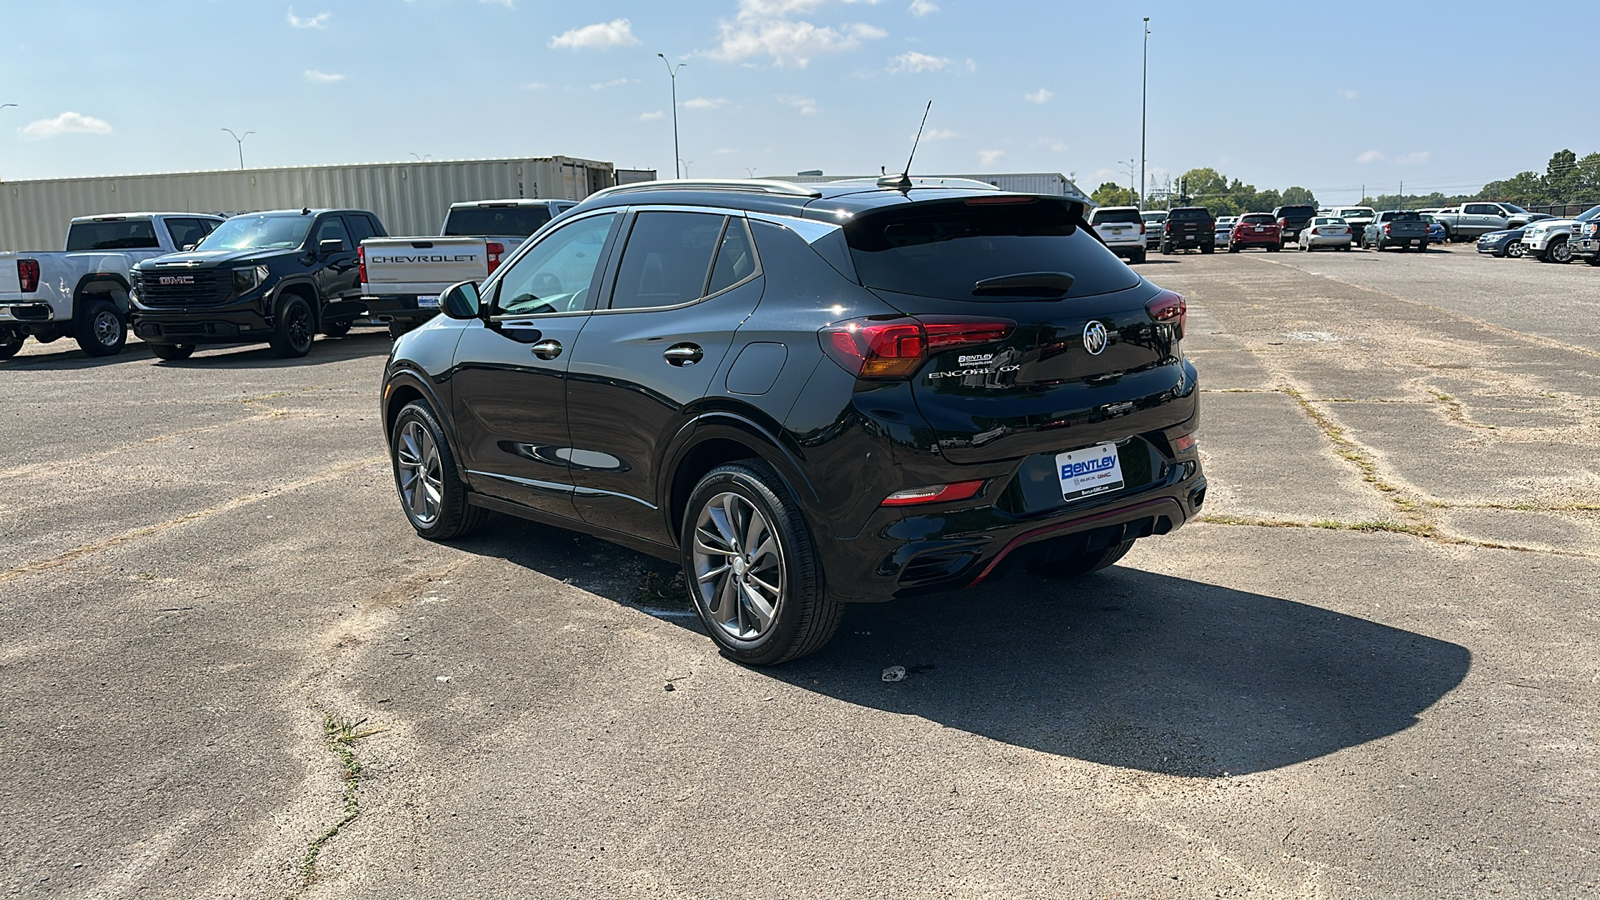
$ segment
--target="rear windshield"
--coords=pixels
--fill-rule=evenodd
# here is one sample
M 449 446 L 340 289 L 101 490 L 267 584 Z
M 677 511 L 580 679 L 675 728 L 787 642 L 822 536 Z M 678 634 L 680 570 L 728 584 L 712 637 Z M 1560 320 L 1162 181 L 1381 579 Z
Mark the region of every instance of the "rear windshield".
M 1316 212 L 1315 208 L 1311 206 L 1287 206 L 1279 209 L 1278 214 L 1282 217 L 1298 217 L 1302 216 L 1309 217 L 1314 216 Z
M 1387 221 L 1421 221 L 1423 217 L 1418 213 L 1414 211 L 1401 211 L 1390 213 L 1387 217 Z
M 153 249 L 160 246 L 152 220 L 132 220 L 76 223 L 70 225 L 66 251 Z
M 1125 223 L 1140 224 L 1142 220 L 1138 211 L 1134 209 L 1099 209 L 1092 212 L 1091 224 L 1097 225 L 1107 223 Z
M 529 236 L 550 220 L 551 216 L 547 208 L 540 206 L 519 206 L 515 207 L 472 207 L 453 209 L 448 213 L 443 232 L 443 236 Z
M 1181 208 L 1172 210 L 1170 214 L 1170 219 L 1207 219 L 1212 217 L 1208 209 L 1202 208 Z
M 1335 213 L 1343 218 L 1356 217 L 1363 217 L 1372 218 L 1375 214 L 1371 208 L 1342 208 Z
M 1251 214 L 1243 216 L 1240 221 L 1244 224 L 1273 224 L 1275 221 L 1271 215 L 1262 213 L 1264 214 Z
M 984 300 L 990 297 L 973 293 L 978 281 L 1019 273 L 1064 272 L 1075 276 L 1067 297 L 1080 297 L 1127 289 L 1139 284 L 1139 277 L 1083 227 L 1071 203 L 1040 198 L 1020 205 L 968 205 L 966 201 L 922 203 L 858 217 L 844 228 L 857 271 L 866 286 L 883 290 L 951 300 Z

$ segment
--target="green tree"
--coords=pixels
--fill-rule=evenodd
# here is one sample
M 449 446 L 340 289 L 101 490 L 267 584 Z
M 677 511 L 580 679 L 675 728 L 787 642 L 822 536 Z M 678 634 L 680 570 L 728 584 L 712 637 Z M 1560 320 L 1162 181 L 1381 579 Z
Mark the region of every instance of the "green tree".
M 1314 207 L 1318 206 L 1315 196 L 1309 189 L 1297 186 L 1291 186 L 1282 193 L 1282 205 L 1309 205 Z
M 1130 188 L 1118 185 L 1113 182 L 1105 182 L 1096 189 L 1091 195 L 1091 200 L 1099 206 L 1138 206 L 1137 196 Z

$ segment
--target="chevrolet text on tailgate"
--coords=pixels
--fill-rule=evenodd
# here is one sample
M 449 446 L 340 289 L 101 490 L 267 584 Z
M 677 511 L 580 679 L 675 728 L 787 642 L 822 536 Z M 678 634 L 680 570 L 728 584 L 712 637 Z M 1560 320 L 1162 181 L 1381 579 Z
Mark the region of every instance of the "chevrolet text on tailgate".
M 575 205 L 575 201 L 522 199 L 455 203 L 450 207 L 439 237 L 386 238 L 364 241 L 361 250 L 361 276 L 363 299 L 369 316 L 389 321 L 391 334 L 397 336 L 437 314 L 439 293 L 459 281 L 482 282 L 526 239 L 556 216 Z
M 70 221 L 65 251 L 0 253 L 0 359 L 16 355 L 28 334 L 45 343 L 70 335 L 89 356 L 107 356 L 121 352 L 126 340 L 132 270 L 139 261 L 192 247 L 224 221 L 217 216 L 182 213 L 144 213 L 80 217 Z
M 388 361 L 379 402 L 402 510 L 419 536 L 446 541 L 473 532 L 492 509 L 599 536 L 682 564 L 688 597 L 721 652 L 746 664 L 778 664 L 818 650 L 838 628 L 843 604 L 972 586 L 1019 562 L 1049 577 L 1078 577 L 1115 564 L 1138 539 L 1169 533 L 1198 513 L 1207 492 L 1196 445 L 1199 376 L 1183 351 L 1185 299 L 1140 277 L 1094 236 L 1083 205 L 1063 197 L 1005 193 L 982 186 L 935 186 L 895 177 L 878 182 L 801 185 L 761 181 L 648 183 L 600 191 L 541 231 L 481 285 L 453 285 L 440 297 L 441 316 L 399 338 Z

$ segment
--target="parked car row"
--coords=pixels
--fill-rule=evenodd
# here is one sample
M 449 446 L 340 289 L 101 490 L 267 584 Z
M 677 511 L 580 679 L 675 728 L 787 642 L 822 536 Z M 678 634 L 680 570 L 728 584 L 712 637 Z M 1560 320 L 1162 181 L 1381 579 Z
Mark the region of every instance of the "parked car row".
M 1600 266 L 1600 215 L 1600 206 L 1596 206 L 1570 219 L 1562 219 L 1547 217 L 1533 221 L 1522 227 L 1489 232 L 1477 238 L 1476 249 L 1481 254 L 1503 258 L 1518 258 L 1529 256 L 1546 263 L 1567 263 L 1579 258 L 1594 266 Z

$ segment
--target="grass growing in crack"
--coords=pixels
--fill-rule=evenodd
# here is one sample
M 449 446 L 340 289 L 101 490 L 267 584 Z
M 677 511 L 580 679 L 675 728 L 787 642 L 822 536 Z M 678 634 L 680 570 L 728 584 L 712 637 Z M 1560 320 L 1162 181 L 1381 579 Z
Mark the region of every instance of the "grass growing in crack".
M 1385 481 L 1379 473 L 1376 462 L 1347 437 L 1344 429 L 1319 410 L 1298 389 L 1286 388 L 1285 393 L 1299 405 L 1305 413 L 1332 443 L 1337 454 L 1356 466 L 1364 480 L 1386 494 L 1399 495 L 1399 488 Z M 1413 508 L 1416 504 L 1400 496 L 1390 496 L 1391 501 L 1407 509 Z
M 1427 392 L 1438 402 L 1445 406 L 1447 417 L 1451 420 L 1459 424 L 1470 427 L 1491 430 L 1495 430 L 1497 426 L 1490 424 L 1477 422 L 1468 417 L 1462 404 L 1451 395 L 1431 390 Z
M 354 750 L 354 744 L 361 739 L 387 730 L 383 728 L 360 729 L 366 719 L 351 721 L 325 712 L 323 727 L 324 736 L 329 748 L 339 759 L 342 771 L 344 815 L 310 844 L 302 860 L 299 873 L 302 883 L 308 884 L 314 879 L 316 862 L 322 848 L 360 815 L 359 788 L 362 765 Z

